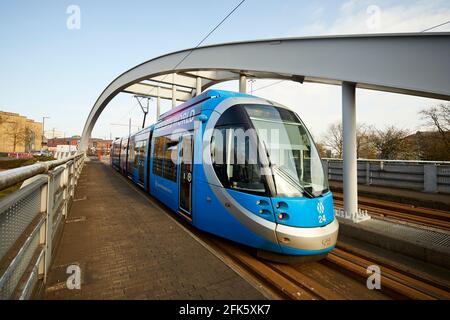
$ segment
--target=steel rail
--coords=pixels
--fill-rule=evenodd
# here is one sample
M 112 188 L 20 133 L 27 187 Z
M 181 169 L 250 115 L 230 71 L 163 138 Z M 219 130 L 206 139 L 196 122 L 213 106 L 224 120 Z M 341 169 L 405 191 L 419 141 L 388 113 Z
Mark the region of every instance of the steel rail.
M 421 270 L 417 270 L 411 271 L 411 269 L 386 257 L 382 257 L 367 251 L 342 242 L 338 242 L 337 248 L 342 250 L 355 256 L 371 261 L 375 261 L 378 266 L 384 267 L 390 270 L 395 271 L 406 274 L 410 277 L 414 279 L 418 280 L 425 284 L 428 284 L 436 288 L 444 290 L 446 292 L 450 292 L 450 280 L 445 280 L 441 278 L 433 276 Z
M 450 299 L 450 293 L 447 291 L 410 276 L 410 272 L 404 271 L 400 272 L 384 266 L 380 266 L 381 274 L 381 282 L 383 286 L 408 298 L 421 300 Z M 363 277 L 367 277 L 367 267 L 373 265 L 378 265 L 377 261 L 368 260 L 367 258 L 358 256 L 353 253 L 347 252 L 339 248 L 335 248 L 327 257 L 327 260 L 334 264 L 347 269 Z
M 66 163 L 72 160 L 75 160 L 84 155 L 84 152 L 76 155 L 62 159 L 37 163 L 32 165 L 16 168 L 0 172 L 0 191 L 16 184 L 34 176 L 38 174 L 46 173 L 48 171 Z

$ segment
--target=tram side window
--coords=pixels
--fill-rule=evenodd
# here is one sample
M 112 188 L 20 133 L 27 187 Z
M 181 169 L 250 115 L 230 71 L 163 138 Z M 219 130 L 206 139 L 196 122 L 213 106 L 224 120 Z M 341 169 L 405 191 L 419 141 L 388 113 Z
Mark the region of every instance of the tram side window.
M 114 156 L 118 158 L 120 155 L 120 143 L 116 143 L 118 144 L 114 144 Z
M 261 167 L 255 147 L 251 146 L 250 138 L 238 139 L 233 133 L 236 128 L 228 127 L 216 128 L 211 143 L 211 153 L 213 166 L 218 178 L 224 187 L 234 189 L 238 191 L 261 195 L 267 193 L 268 189 L 264 177 L 261 173 Z M 251 159 L 256 156 L 256 159 Z
M 114 158 L 118 158 L 120 154 L 120 147 L 119 147 L 120 145 L 116 143 L 113 143 L 112 148 L 112 157 Z
M 126 141 L 122 141 L 121 150 L 121 162 L 125 163 L 125 160 L 127 156 L 127 141 L 125 140 Z
M 139 140 L 141 141 L 136 141 L 134 149 L 135 150 L 135 154 L 134 163 L 136 167 L 144 166 L 143 165 L 145 158 L 146 140 Z
M 120 143 L 114 142 L 112 145 L 112 164 L 116 165 L 117 166 L 119 162 L 120 150 Z
M 135 142 L 135 152 L 134 167 L 138 169 L 138 173 L 140 181 L 143 182 L 144 180 L 144 171 L 145 157 L 145 153 L 147 142 L 146 140 L 140 140 Z
M 177 167 L 176 163 L 178 155 L 178 139 L 173 139 L 173 140 L 166 136 L 166 140 L 164 152 L 163 175 L 163 177 L 167 179 L 172 181 L 176 181 L 177 175 Z
M 130 168 L 130 169 L 134 169 L 135 167 L 135 155 L 136 151 L 135 150 L 136 147 L 135 138 L 133 135 L 130 139 L 129 144 L 129 149 L 128 160 Z
M 161 176 L 172 181 L 176 181 L 177 173 L 177 166 L 175 161 L 173 161 L 177 159 L 172 159 L 172 155 L 178 156 L 177 155 L 178 139 L 172 139 L 166 136 L 155 138 L 155 147 L 153 163 L 153 174 Z
M 154 147 L 153 166 L 153 174 L 160 176 L 162 176 L 163 170 L 162 172 L 163 167 L 164 147 L 164 137 L 159 137 L 155 139 Z

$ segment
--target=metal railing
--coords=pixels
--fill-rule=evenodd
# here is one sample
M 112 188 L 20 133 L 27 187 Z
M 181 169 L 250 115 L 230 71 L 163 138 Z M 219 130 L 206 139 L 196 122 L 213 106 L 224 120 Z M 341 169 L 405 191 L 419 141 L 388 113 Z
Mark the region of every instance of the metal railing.
M 419 161 L 397 160 L 374 160 L 358 159 L 357 164 L 357 175 L 359 184 L 363 184 L 376 186 L 406 189 L 431 193 L 439 193 L 450 194 L 450 161 Z M 341 159 L 336 159 L 324 158 L 322 161 L 326 175 L 327 173 L 329 181 L 342 181 L 343 175 L 343 163 Z
M 66 217 L 74 196 L 75 188 L 83 167 L 85 157 L 83 153 L 64 159 L 40 163 L 24 167 L 8 170 L 0 173 L 0 191 L 24 181 L 19 189 L 7 195 L 0 199 L 0 299 L 26 299 L 30 297 L 39 281 L 45 282 L 54 251 L 55 245 L 62 230 L 62 222 Z

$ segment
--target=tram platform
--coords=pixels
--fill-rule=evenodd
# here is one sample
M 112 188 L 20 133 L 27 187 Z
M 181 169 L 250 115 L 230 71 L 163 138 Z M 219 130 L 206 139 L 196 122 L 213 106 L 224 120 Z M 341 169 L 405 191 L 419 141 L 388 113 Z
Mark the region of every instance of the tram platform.
M 340 236 L 343 236 L 362 241 L 369 244 L 441 267 L 450 269 L 450 232 L 446 230 L 398 220 L 373 216 L 372 219 L 357 223 L 353 223 L 347 220 L 340 219 Z M 358 195 L 377 199 L 397 202 L 407 204 L 414 206 L 424 207 L 448 211 L 450 216 L 450 196 L 443 194 L 435 194 L 403 189 L 363 185 L 358 184 Z M 329 181 L 330 187 L 333 192 L 342 192 L 342 183 L 335 181 Z
M 100 161 L 91 159 L 84 168 L 77 187 L 74 201 L 65 225 L 52 267 L 49 272 L 47 284 L 35 297 L 43 299 L 264 299 L 264 295 L 249 282 L 214 255 L 177 223 L 175 219 L 159 209 L 157 204 Z M 81 273 L 81 288 L 69 290 L 65 284 L 69 275 L 66 269 L 71 265 L 79 266 Z
M 356 239 L 383 249 L 426 262 L 443 268 L 450 269 L 450 232 L 433 228 L 397 221 L 392 221 L 376 218 L 356 223 L 351 222 L 347 220 L 339 219 L 340 225 L 340 236 Z

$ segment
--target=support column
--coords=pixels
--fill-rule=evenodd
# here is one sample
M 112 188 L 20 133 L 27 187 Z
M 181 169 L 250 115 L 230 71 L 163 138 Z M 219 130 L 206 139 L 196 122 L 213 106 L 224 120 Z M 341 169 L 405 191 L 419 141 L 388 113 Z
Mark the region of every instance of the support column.
M 357 193 L 357 160 L 356 137 L 356 102 L 355 104 L 356 87 L 354 83 L 343 82 L 342 87 L 342 112 L 343 134 L 343 186 L 344 210 L 346 214 L 355 218 L 358 212 Z
M 156 114 L 156 119 L 157 121 L 160 115 L 160 104 L 161 100 L 160 95 L 160 88 L 158 85 L 157 90 L 157 97 Z
M 200 95 L 202 90 L 201 89 L 201 79 L 202 78 L 198 77 L 196 79 L 196 96 Z
M 175 80 L 176 74 L 173 74 L 173 78 L 172 93 L 172 108 L 175 108 L 176 106 L 176 91 L 177 89 L 175 84 Z
M 202 92 L 202 78 L 198 77 L 197 78 L 195 84 L 195 96 L 199 96 Z
M 247 93 L 247 87 L 246 89 L 247 85 L 246 76 L 244 75 L 240 75 L 239 82 L 239 92 L 242 93 Z

